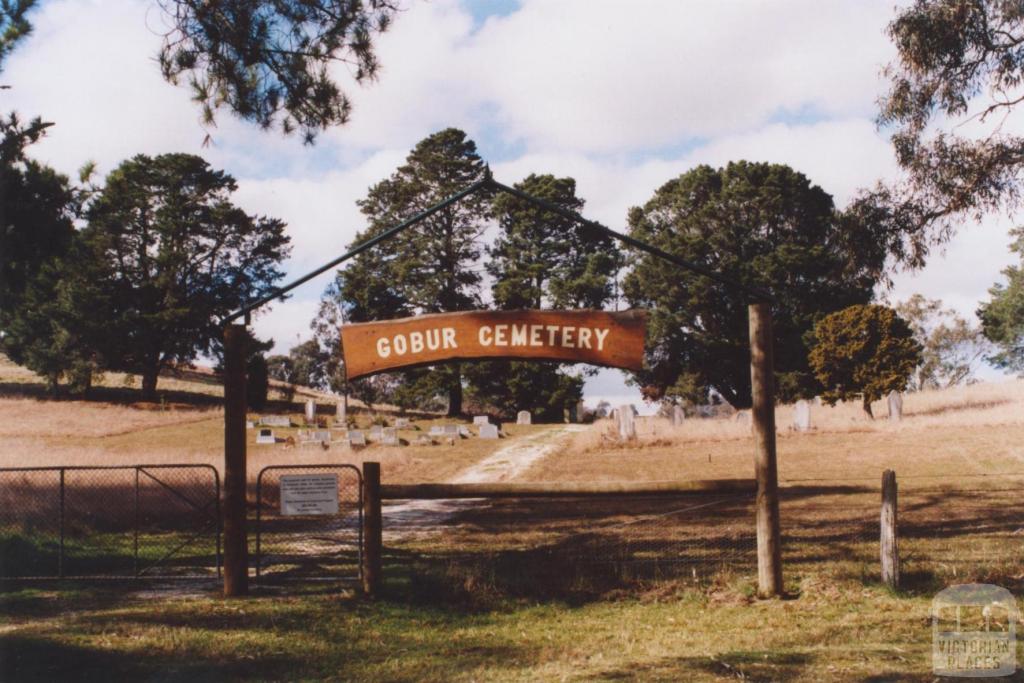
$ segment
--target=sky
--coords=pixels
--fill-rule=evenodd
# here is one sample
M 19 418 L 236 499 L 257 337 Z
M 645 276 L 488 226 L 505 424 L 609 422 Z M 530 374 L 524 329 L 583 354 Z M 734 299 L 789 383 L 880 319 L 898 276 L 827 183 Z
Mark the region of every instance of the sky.
M 898 174 L 886 133 L 875 126 L 876 103 L 886 88 L 880 71 L 895 55 L 884 31 L 893 14 L 892 0 L 742 2 L 651 0 L 408 0 L 389 32 L 377 38 L 376 51 L 382 67 L 377 82 L 356 85 L 342 66 L 335 72 L 354 103 L 350 124 L 323 133 L 315 146 L 220 114 L 211 145 L 204 147 L 199 111 L 184 88 L 165 83 L 155 62 L 165 21 L 155 0 L 44 0 L 31 17 L 36 30 L 9 57 L 1 77 L 0 110 L 41 117 L 56 124 L 31 154 L 72 177 L 89 160 L 104 174 L 135 153 L 194 152 L 238 179 L 235 202 L 246 210 L 286 220 L 294 251 L 284 266 L 288 281 L 341 254 L 364 224 L 355 203 L 371 185 L 389 176 L 419 139 L 448 126 L 464 129 L 499 180 L 510 185 L 532 172 L 573 176 L 586 203 L 584 215 L 623 230 L 629 207 L 644 203 L 661 184 L 703 162 L 718 166 L 739 159 L 790 164 L 832 195 L 841 209 L 859 189 Z M 918 272 L 897 274 L 892 290 L 878 293 L 893 302 L 917 293 L 939 299 L 969 319 L 1011 259 L 1008 218 L 995 216 L 967 225 Z M 274 304 L 253 321 L 257 336 L 274 338 L 279 353 L 310 337 L 309 325 L 330 275 L 325 274 L 298 289 L 287 302 Z M 639 395 L 616 370 L 603 370 L 586 384 L 586 402 L 638 403 Z M 983 367 L 981 377 L 996 380 L 1000 373 Z

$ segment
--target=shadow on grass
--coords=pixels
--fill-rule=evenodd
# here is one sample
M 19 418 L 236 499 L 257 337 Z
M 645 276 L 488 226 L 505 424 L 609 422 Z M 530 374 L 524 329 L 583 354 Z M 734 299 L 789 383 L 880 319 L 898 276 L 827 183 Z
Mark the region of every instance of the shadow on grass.
M 45 636 L 7 635 L 0 637 L 0 680 L 11 682 L 96 681 L 135 680 L 185 681 L 196 682 L 250 679 L 287 680 L 303 663 L 296 657 L 277 654 L 255 658 L 224 656 L 203 656 L 196 653 L 144 651 L 121 652 L 69 643 Z
M 667 657 L 652 663 L 608 670 L 597 675 L 594 681 L 683 681 L 692 679 L 696 673 L 701 672 L 728 679 L 748 681 L 781 681 L 804 680 L 806 676 L 805 668 L 815 660 L 812 656 L 800 653 L 777 653 L 765 651 L 741 651 L 725 653 L 712 657 L 702 655 Z

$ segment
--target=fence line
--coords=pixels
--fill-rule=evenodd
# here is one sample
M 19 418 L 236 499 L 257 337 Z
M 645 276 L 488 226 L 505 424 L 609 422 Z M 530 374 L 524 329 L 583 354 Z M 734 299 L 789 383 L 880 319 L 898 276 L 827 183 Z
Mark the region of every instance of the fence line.
M 27 467 L 0 468 L 0 580 L 69 579 L 211 578 L 221 576 L 221 554 L 220 478 L 216 468 L 205 464 L 158 464 L 142 465 Z

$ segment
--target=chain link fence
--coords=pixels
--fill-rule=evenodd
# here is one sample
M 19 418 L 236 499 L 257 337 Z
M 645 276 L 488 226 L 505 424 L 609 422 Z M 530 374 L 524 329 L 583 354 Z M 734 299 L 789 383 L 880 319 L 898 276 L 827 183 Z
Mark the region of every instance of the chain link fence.
M 123 578 L 213 578 L 220 575 L 220 484 L 217 469 L 206 465 L 155 465 L 149 466 L 0 468 L 0 579 Z
M 361 579 L 362 559 L 362 483 L 360 470 L 350 464 L 268 466 L 262 469 L 257 477 L 253 564 L 257 582 L 264 583 L 290 580 L 356 582 Z

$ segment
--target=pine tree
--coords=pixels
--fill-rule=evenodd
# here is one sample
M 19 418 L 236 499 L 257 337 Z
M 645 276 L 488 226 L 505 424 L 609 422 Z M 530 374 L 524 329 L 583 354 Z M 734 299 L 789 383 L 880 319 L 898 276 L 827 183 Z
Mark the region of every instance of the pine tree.
M 495 308 L 505 310 L 555 308 L 600 308 L 611 298 L 613 276 L 621 265 L 621 257 L 616 245 L 607 237 L 593 234 L 568 219 L 510 195 L 502 194 L 495 197 L 494 210 L 500 233 L 488 252 L 487 272 L 493 277 L 492 294 Z M 570 373 L 566 364 L 544 362 L 488 361 L 475 364 L 467 371 L 475 403 L 509 417 L 524 408 L 542 419 L 561 420 L 564 407 L 580 400 L 586 372 Z M 585 202 L 576 195 L 575 179 L 532 174 L 514 187 L 571 211 L 581 212 Z
M 461 311 L 479 308 L 481 275 L 478 262 L 483 252 L 480 239 L 490 217 L 489 198 L 478 193 L 442 210 L 396 237 L 360 255 L 337 275 L 335 283 L 325 292 L 324 301 L 342 305 L 347 322 L 385 319 L 415 314 Z M 481 178 L 486 168 L 473 143 L 462 131 L 450 128 L 429 136 L 416 145 L 400 168 L 390 177 L 371 187 L 359 206 L 371 225 L 356 237 L 356 243 L 375 236 L 460 191 Z M 458 363 L 400 373 L 404 381 L 390 384 L 399 387 L 399 403 L 421 402 L 439 394 L 447 397 L 449 415 L 462 413 L 462 374 Z M 330 313 L 329 307 L 318 318 L 322 323 Z

